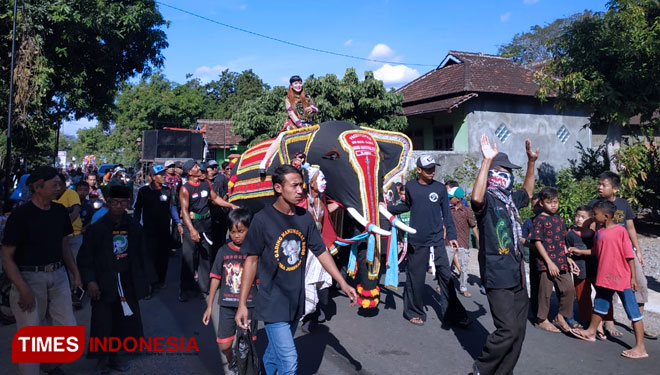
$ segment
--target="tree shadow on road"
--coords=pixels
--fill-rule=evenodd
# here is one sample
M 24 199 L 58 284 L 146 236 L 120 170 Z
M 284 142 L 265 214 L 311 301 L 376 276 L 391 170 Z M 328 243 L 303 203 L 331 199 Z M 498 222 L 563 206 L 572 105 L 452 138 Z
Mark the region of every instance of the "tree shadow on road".
M 430 286 L 426 284 L 426 291 L 424 300 L 425 304 L 432 307 L 437 315 L 438 319 L 442 322 L 442 327 L 448 330 L 452 330 L 461 345 L 470 355 L 474 360 L 480 355 L 490 332 L 478 321 L 478 317 L 488 313 L 483 305 L 475 301 L 474 302 L 479 308 L 475 311 L 466 311 L 472 322 L 469 326 L 463 327 L 453 324 L 444 321 L 442 301 L 440 294 Z

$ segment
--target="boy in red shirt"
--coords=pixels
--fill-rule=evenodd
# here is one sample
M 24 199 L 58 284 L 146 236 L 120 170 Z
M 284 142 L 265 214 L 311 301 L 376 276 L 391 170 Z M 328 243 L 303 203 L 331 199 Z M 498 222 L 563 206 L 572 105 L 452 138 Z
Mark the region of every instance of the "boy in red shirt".
M 641 314 L 636 301 L 635 292 L 637 288 L 636 274 L 632 244 L 625 227 L 615 224 L 613 219 L 617 208 L 611 201 L 602 200 L 594 205 L 594 217 L 597 223 L 605 225 L 596 233 L 593 253 L 598 257 L 598 269 L 595 286 L 596 290 L 596 297 L 594 301 L 594 310 L 589 327 L 585 330 L 577 329 L 572 329 L 571 333 L 582 340 L 594 342 L 597 329 L 602 320 L 602 316 L 606 315 L 612 302 L 612 297 L 615 292 L 619 295 L 627 315 L 632 322 L 636 341 L 635 346 L 621 353 L 625 358 L 639 359 L 648 357 L 644 343 L 644 327 Z

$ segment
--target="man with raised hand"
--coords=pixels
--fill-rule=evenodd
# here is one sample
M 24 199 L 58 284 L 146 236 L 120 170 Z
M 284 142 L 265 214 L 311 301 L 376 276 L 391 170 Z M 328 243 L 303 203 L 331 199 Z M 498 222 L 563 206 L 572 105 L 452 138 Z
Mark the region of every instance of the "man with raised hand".
M 539 149 L 533 152 L 530 140 L 525 141 L 526 152 L 528 157 L 527 170 L 522 190 L 513 191 L 514 181 L 513 169 L 520 169 L 521 167 L 511 163 L 506 153 L 498 152 L 495 144 L 491 145 L 487 136 L 481 135 L 481 148 L 483 160 L 472 191 L 471 204 L 476 216 L 480 236 L 478 257 L 482 284 L 485 288 L 493 320 L 496 330 L 490 334 L 481 354 L 473 364 L 473 375 L 512 374 L 519 357 L 525 335 L 529 302 L 525 285 L 525 273 L 523 265 L 522 237 L 521 224 L 518 210 L 527 205 L 533 193 L 535 161 L 538 159 Z

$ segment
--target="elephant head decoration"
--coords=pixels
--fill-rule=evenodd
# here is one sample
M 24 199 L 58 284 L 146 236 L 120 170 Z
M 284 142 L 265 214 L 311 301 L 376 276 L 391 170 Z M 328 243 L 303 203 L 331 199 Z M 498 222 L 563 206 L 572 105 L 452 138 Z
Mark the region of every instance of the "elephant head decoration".
M 349 276 L 357 268 L 359 284 L 358 289 L 363 300 L 362 307 L 374 307 L 378 302 L 378 280 L 380 275 L 381 241 L 376 241 L 374 236 L 389 237 L 392 215 L 378 203 L 382 200 L 381 188 L 390 185 L 402 176 L 408 169 L 408 160 L 412 150 L 410 138 L 401 133 L 371 129 L 340 121 L 330 121 L 322 124 L 281 133 L 279 137 L 256 144 L 244 153 L 233 169 L 236 176 L 230 189 L 230 202 L 246 207 L 255 212 L 275 201 L 270 175 L 260 175 L 259 165 L 272 143 L 276 141 L 278 150 L 268 163 L 270 171 L 282 164 L 290 164 L 296 152 L 305 152 L 308 163 L 318 165 L 327 178 L 326 198 L 338 203 L 342 210 L 333 216 L 333 226 L 341 236 L 337 236 L 338 243 L 370 243 L 356 261 L 353 253 L 353 266 L 349 255 Z M 405 231 L 414 233 L 414 229 L 394 220 L 395 225 Z M 351 252 L 357 251 L 358 245 L 352 245 Z M 388 220 L 381 220 L 381 214 Z M 342 238 L 354 237 L 348 240 Z

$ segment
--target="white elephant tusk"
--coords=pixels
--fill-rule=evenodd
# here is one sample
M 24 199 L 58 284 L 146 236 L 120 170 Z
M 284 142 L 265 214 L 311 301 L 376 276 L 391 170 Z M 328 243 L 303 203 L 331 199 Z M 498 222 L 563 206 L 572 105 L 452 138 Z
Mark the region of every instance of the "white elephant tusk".
M 396 227 L 402 230 L 411 234 L 416 234 L 416 229 L 413 228 L 407 225 L 398 219 L 395 224 Z M 389 212 L 385 206 L 379 205 L 379 210 L 381 214 L 391 221 L 394 216 L 394 215 Z
M 366 228 L 367 228 L 368 222 L 356 209 L 352 207 L 351 207 L 346 208 L 346 209 L 353 219 L 354 219 L 360 224 Z M 390 236 L 391 232 L 385 230 L 375 225 L 372 228 L 372 232 L 376 234 L 378 234 L 382 236 Z

